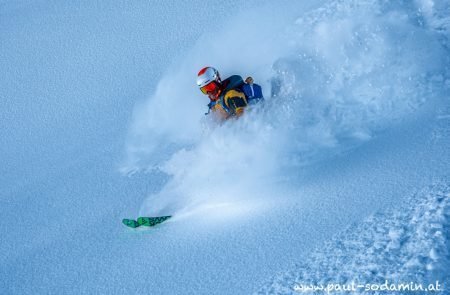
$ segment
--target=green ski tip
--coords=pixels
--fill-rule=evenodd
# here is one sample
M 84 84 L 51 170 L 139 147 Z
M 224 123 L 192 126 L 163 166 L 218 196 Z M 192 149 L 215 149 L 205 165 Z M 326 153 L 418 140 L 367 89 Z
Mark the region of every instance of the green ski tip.
M 163 222 L 172 217 L 173 216 L 160 216 L 158 217 L 139 217 L 136 222 L 136 220 L 128 219 L 124 219 L 123 218 L 122 223 L 131 228 L 136 228 L 140 226 L 143 226 L 152 227 L 158 224 Z

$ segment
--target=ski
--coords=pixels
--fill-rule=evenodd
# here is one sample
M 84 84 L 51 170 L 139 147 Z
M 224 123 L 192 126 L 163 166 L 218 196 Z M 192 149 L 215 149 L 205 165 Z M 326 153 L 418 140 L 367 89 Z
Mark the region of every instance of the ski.
M 163 222 L 172 217 L 173 216 L 159 216 L 157 217 L 140 217 L 136 220 L 130 219 L 124 219 L 123 218 L 122 223 L 128 227 L 132 228 L 136 228 L 142 226 L 152 227 Z

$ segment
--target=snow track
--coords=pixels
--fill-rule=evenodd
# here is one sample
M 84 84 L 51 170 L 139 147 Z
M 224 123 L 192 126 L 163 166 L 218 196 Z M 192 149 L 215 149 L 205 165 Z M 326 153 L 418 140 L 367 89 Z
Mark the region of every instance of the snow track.
M 407 199 L 407 203 L 402 206 L 372 215 L 360 224 L 354 224 L 344 231 L 338 234 L 330 241 L 310 253 L 304 263 L 297 265 L 290 271 L 275 277 L 272 282 L 261 289 L 257 294 L 298 294 L 294 289 L 295 285 L 302 284 L 309 285 L 348 284 L 353 281 L 359 284 L 382 284 L 387 280 L 394 283 L 406 283 L 413 282 L 425 284 L 433 283 L 437 280 L 447 288 L 449 283 L 450 255 L 449 251 L 450 227 L 450 186 L 446 184 L 437 184 L 423 189 L 416 194 Z M 365 294 L 362 289 L 354 294 Z M 447 294 L 443 291 L 439 294 Z

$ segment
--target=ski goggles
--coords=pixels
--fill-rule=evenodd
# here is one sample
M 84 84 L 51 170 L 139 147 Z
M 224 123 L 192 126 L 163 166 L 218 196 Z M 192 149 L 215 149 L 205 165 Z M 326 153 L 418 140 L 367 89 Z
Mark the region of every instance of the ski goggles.
M 219 90 L 219 87 L 216 82 L 212 82 L 200 88 L 203 94 L 214 93 L 218 90 Z

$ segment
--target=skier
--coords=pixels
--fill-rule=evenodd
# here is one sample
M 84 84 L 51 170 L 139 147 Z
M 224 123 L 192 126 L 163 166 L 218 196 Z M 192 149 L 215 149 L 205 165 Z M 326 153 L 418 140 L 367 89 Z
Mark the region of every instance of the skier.
M 263 94 L 262 93 L 262 89 L 260 85 L 253 83 L 254 82 L 253 78 L 249 76 L 245 79 L 245 83 L 242 88 L 243 91 L 247 98 L 248 103 L 251 104 L 264 100 Z
M 199 71 L 197 79 L 197 84 L 203 94 L 208 95 L 210 102 L 208 105 L 208 114 L 212 111 L 218 119 L 223 120 L 234 117 L 239 117 L 244 112 L 244 108 L 248 105 L 247 99 L 242 89 L 244 83 L 241 76 L 237 75 L 233 75 L 222 81 L 219 73 L 214 67 L 205 67 Z

